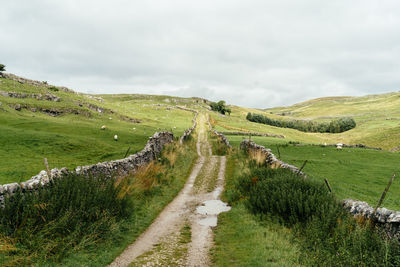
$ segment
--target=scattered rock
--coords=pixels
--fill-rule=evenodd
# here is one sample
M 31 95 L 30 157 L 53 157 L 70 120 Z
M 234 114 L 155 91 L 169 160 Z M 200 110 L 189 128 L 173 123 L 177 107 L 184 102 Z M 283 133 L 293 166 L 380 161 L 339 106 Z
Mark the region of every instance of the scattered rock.
M 21 105 L 20 104 L 16 104 L 12 106 L 15 110 L 20 111 L 21 111 Z

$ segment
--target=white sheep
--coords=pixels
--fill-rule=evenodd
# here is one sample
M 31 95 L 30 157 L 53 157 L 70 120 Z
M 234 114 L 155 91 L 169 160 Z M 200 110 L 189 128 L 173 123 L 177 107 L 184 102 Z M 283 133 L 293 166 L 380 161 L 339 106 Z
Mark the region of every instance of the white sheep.
M 343 148 L 343 144 L 342 143 L 338 143 L 336 146 L 337 149 L 340 150 Z
M 106 126 L 104 124 L 102 127 L 101 125 L 101 130 L 105 130 L 106 128 Z
M 114 135 L 114 140 L 117 141 L 118 141 L 118 136 L 116 135 Z

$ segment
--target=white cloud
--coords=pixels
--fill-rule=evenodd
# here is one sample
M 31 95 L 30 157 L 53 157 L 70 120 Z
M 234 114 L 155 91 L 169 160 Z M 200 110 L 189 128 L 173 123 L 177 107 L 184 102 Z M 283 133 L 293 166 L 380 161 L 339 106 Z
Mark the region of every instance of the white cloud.
M 17 0 L 1 2 L 0 15 L 0 62 L 7 65 L 8 71 L 34 79 L 45 80 L 82 91 L 102 93 L 151 93 L 206 97 L 212 100 L 225 99 L 229 103 L 261 108 L 295 103 L 315 97 L 334 95 L 358 95 L 399 90 L 400 79 L 398 73 L 400 58 L 400 1 L 341 0 L 328 2 L 315 0 L 284 1 L 231 1 L 225 0 L 185 1 L 181 0 L 163 1 L 130 1 L 126 0 L 108 1 L 83 1 Z

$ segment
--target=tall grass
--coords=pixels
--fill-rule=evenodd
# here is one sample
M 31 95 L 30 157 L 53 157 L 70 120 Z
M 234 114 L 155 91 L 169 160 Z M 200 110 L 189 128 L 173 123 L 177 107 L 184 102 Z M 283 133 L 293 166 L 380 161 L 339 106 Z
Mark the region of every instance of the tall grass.
M 60 260 L 72 251 L 96 244 L 107 238 L 113 227 L 116 227 L 117 222 L 129 216 L 133 210 L 131 202 L 127 194 L 121 194 L 122 184 L 116 186 L 113 179 L 109 179 L 102 177 L 86 177 L 74 175 L 70 175 L 61 179 L 56 179 L 47 186 L 30 193 L 24 193 L 20 191 L 11 196 L 7 196 L 5 200 L 5 207 L 0 209 L 0 235 L 8 239 L 11 246 L 7 251 L 12 253 L 7 256 L 12 259 L 13 264 L 26 264 L 51 258 L 56 261 Z
M 249 175 L 244 175 L 237 181 L 238 197 L 248 199 L 250 209 L 264 219 L 277 221 L 284 225 L 293 229 L 296 238 L 303 252 L 302 258 L 304 262 L 313 262 L 312 265 L 335 266 L 400 266 L 400 247 L 398 241 L 387 239 L 381 236 L 375 227 L 367 222 L 360 224 L 345 210 L 335 196 L 329 193 L 322 183 L 302 178 L 285 169 L 273 169 L 258 167 L 255 163 Z

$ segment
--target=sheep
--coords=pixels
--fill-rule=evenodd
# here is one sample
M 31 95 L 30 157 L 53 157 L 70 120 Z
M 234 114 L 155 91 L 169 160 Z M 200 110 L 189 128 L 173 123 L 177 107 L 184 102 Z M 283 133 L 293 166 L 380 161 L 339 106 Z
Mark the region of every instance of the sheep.
M 116 135 L 114 135 L 114 140 L 117 141 L 118 141 L 118 136 Z
M 106 126 L 104 124 L 102 127 L 101 125 L 101 130 L 105 130 L 106 128 Z
M 340 150 L 343 148 L 343 144 L 342 143 L 338 143 L 336 146 L 337 149 Z

